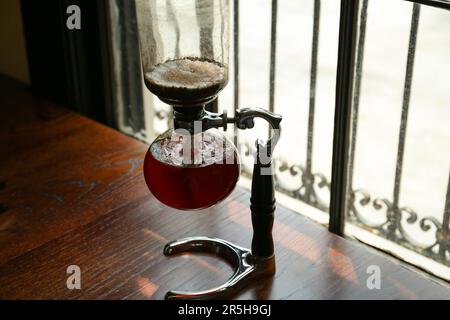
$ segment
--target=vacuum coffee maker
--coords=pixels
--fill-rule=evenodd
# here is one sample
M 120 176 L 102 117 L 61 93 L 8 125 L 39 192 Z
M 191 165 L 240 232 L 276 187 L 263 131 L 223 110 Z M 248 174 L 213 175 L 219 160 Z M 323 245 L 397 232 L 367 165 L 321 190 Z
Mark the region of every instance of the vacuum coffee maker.
M 237 109 L 231 118 L 226 112 L 216 113 L 205 110 L 205 106 L 214 100 L 228 82 L 229 21 L 229 0 L 137 0 L 136 5 L 144 81 L 148 89 L 161 100 L 173 107 L 173 127 L 155 139 L 149 148 L 144 161 L 144 176 L 149 189 L 158 200 L 171 207 L 182 210 L 196 210 L 213 206 L 227 197 L 233 190 L 239 177 L 240 169 L 239 156 L 236 148 L 220 129 L 226 131 L 231 124 L 242 130 L 254 128 L 254 118 L 261 118 L 267 121 L 272 129 L 271 137 L 266 141 L 257 139 L 250 203 L 253 231 L 251 250 L 237 246 L 225 240 L 199 236 L 169 242 L 164 249 L 164 254 L 170 256 L 185 252 L 204 252 L 214 254 L 228 261 L 234 268 L 234 272 L 227 282 L 217 288 L 195 293 L 171 291 L 166 294 L 166 299 L 213 299 L 230 297 L 245 286 L 258 278 L 273 275 L 275 271 L 275 262 L 272 229 L 274 219 L 275 203 L 272 169 L 272 153 L 280 135 L 281 116 L 258 108 L 247 108 Z

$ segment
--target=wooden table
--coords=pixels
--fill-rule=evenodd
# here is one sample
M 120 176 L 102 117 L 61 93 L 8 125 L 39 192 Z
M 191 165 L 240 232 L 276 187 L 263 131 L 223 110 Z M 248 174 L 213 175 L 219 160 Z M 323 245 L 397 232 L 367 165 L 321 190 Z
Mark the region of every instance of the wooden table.
M 168 241 L 187 236 L 200 235 L 220 237 L 246 247 L 250 244 L 252 234 L 249 209 L 249 192 L 238 187 L 227 200 L 213 208 L 194 213 L 172 210 L 159 203 L 148 191 L 142 175 L 142 162 L 147 145 L 81 116 L 32 97 L 23 86 L 1 77 L 0 84 L 0 210 L 0 299 L 162 299 L 168 289 L 197 290 L 206 289 L 223 283 L 231 274 L 231 269 L 226 263 L 208 255 L 185 255 L 169 258 L 162 254 L 163 245 Z M 361 244 L 331 234 L 324 227 L 278 205 L 274 230 L 276 244 L 277 272 L 275 277 L 259 281 L 238 295 L 237 299 L 397 299 L 450 298 L 450 288 L 416 272 L 399 262 Z M 78 265 L 81 270 L 81 290 L 68 290 L 66 284 L 69 265 Z M 378 265 L 381 270 L 381 290 L 369 290 L 366 285 L 369 265 Z

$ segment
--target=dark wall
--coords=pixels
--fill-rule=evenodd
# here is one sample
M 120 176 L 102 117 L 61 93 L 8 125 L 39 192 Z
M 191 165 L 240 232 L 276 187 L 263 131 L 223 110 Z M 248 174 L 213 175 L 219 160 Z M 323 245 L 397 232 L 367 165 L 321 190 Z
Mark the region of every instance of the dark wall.
M 43 1 L 29 0 L 21 0 L 23 20 L 29 66 L 31 87 L 34 94 L 45 98 L 104 123 L 108 122 L 105 106 L 108 102 L 108 68 L 105 68 L 105 63 L 107 51 L 104 47 L 106 43 L 106 36 L 104 2 L 100 0 L 47 0 Z M 69 16 L 66 12 L 68 5 L 78 5 L 81 10 L 81 30 L 69 30 L 66 26 L 66 21 Z

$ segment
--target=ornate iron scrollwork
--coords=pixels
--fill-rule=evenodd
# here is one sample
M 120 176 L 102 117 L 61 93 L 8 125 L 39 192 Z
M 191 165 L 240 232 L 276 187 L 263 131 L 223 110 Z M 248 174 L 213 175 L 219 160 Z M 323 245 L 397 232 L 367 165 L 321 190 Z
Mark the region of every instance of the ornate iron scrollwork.
M 450 238 L 449 234 L 442 223 L 435 217 L 424 217 L 419 220 L 419 214 L 410 207 L 400 207 L 396 206 L 389 200 L 385 198 L 376 198 L 371 200 L 370 194 L 362 190 L 356 190 L 351 192 L 347 217 L 348 221 L 391 241 L 432 259 L 445 265 L 450 266 Z M 428 232 L 435 229 L 434 242 L 430 244 L 418 242 L 405 228 L 405 223 L 412 225 L 418 223 L 421 231 Z M 384 212 L 386 219 L 381 223 L 373 223 L 363 215 L 357 207 L 358 203 L 362 207 L 367 207 L 371 205 L 375 210 Z M 358 202 L 358 194 L 361 197 Z

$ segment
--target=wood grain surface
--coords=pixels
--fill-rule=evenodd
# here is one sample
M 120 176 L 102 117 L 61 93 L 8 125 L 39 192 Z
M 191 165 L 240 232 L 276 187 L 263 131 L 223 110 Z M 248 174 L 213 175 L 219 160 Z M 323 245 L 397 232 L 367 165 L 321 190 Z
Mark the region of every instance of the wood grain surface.
M 157 201 L 147 189 L 142 174 L 142 160 L 147 149 L 146 145 L 100 124 L 31 96 L 23 86 L 4 78 L 0 79 L 0 299 L 162 299 L 168 289 L 199 290 L 221 285 L 231 274 L 233 269 L 224 262 L 209 255 L 184 255 L 168 258 L 161 253 L 165 243 L 182 237 L 199 235 L 220 237 L 246 247 L 250 245 L 252 233 L 249 206 L 249 191 L 237 187 L 228 199 L 213 208 L 194 213 L 169 209 Z M 323 227 L 291 211 L 278 206 L 274 228 L 277 269 L 275 277 L 261 280 L 239 293 L 238 299 L 450 299 L 449 287 L 428 277 L 393 259 L 363 245 L 331 234 Z M 67 275 L 66 270 L 69 265 L 78 265 L 81 269 L 81 290 L 69 290 L 66 286 Z M 381 290 L 369 290 L 366 285 L 369 265 L 378 265 L 381 271 Z

